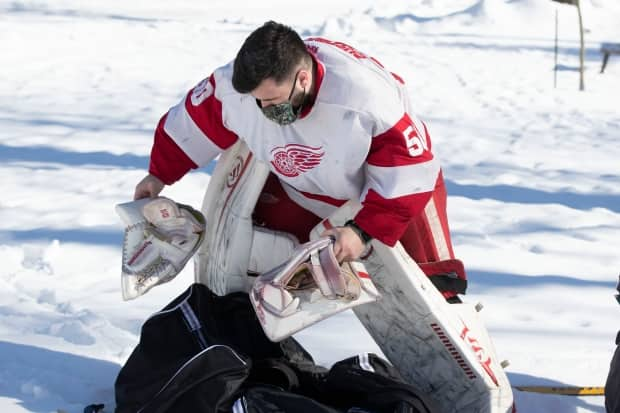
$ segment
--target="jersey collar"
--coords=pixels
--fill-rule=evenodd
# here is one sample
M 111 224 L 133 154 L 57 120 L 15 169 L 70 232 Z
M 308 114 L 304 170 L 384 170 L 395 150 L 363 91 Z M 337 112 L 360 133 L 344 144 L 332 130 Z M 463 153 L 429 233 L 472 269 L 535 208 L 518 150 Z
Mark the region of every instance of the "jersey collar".
M 305 105 L 300 114 L 299 118 L 302 119 L 306 117 L 311 111 L 314 105 L 318 95 L 325 73 L 325 68 L 324 64 L 320 61 L 314 52 L 310 48 L 306 48 L 310 54 L 316 69 L 315 73 L 313 74 L 315 77 L 313 95 L 313 99 L 306 105 Z

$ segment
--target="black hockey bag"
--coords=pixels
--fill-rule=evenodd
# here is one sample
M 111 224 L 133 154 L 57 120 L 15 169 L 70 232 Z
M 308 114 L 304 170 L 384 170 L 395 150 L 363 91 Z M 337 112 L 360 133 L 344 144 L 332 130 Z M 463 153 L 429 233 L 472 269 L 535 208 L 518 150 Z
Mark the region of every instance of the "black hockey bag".
M 357 408 L 364 412 L 383 413 L 436 413 L 440 411 L 436 403 L 426 395 L 405 381 L 395 368 L 383 359 L 372 353 L 365 353 L 340 361 L 333 365 L 326 377 L 322 399 L 324 402 L 348 411 L 353 408 Z
M 115 383 L 116 413 L 157 412 L 165 413 L 194 411 L 204 413 L 230 411 L 230 405 L 250 372 L 251 358 L 259 359 L 284 356 L 280 343 L 273 343 L 266 338 L 245 293 L 235 293 L 222 297 L 213 294 L 204 285 L 194 284 L 166 307 L 146 320 L 142 327 L 140 341 L 119 373 Z
M 375 355 L 367 353 L 338 362 L 328 371 L 320 367 L 306 363 L 292 362 L 285 359 L 267 360 L 254 364 L 252 373 L 244 386 L 240 397 L 234 403 L 232 413 L 341 413 L 436 413 L 441 412 L 434 402 L 410 385 L 405 383 L 393 367 Z
M 435 413 L 440 412 L 427 397 L 410 385 L 405 383 L 393 367 L 375 355 L 365 354 L 338 362 L 329 370 L 315 364 L 310 354 L 292 337 L 275 344 L 266 338 L 246 293 L 235 293 L 218 297 L 201 284 L 194 284 L 188 290 L 159 312 L 147 319 L 143 326 L 139 343 L 120 372 L 115 383 L 116 413 L 318 413 L 360 412 L 371 413 Z

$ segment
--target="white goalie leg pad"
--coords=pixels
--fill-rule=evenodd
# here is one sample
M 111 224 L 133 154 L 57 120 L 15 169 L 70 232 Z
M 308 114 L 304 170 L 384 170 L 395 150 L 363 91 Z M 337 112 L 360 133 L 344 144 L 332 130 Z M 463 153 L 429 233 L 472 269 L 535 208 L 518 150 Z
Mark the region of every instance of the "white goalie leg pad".
M 250 293 L 250 298 L 265 333 L 270 340 L 279 341 L 338 312 L 377 300 L 379 294 L 362 264 L 357 262 L 346 263 L 339 265 L 333 253 L 331 238 L 322 238 L 301 245 L 294 250 L 291 259 L 257 278 Z
M 471 304 L 449 304 L 399 242 L 393 248 L 373 239 L 368 257 L 362 260 L 382 296 L 382 300 L 367 306 L 354 307 L 353 311 L 387 357 L 407 381 L 430 395 L 446 413 L 509 413 L 513 411 L 513 398 L 511 386 L 498 358 L 492 342 L 482 320 Z M 317 239 L 325 229 L 343 225 L 348 220 L 354 218 L 361 207 L 360 203 L 349 201 L 311 231 L 311 239 Z
M 239 141 L 223 153 L 219 159 L 210 179 L 201 210 L 209 222 L 204 241 L 195 258 L 195 276 L 196 282 L 204 284 L 217 295 L 225 295 L 232 292 L 241 291 L 248 292 L 255 277 L 248 277 L 248 265 L 253 243 L 253 226 L 252 215 L 254 208 L 269 174 L 269 166 L 256 160 L 243 140 Z
M 160 197 L 152 199 L 145 199 L 117 205 L 115 210 L 127 226 L 124 235 L 121 284 L 124 300 L 133 299 L 145 293 L 153 287 L 171 280 L 181 271 L 200 245 L 204 237 L 205 223 L 204 218 L 200 213 L 189 206 L 176 203 L 168 198 Z

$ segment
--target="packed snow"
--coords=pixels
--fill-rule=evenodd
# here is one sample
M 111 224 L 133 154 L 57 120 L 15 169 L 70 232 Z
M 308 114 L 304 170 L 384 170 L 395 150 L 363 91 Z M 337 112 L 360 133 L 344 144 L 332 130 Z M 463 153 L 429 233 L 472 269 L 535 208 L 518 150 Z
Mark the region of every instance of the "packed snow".
M 120 287 L 121 224 L 113 205 L 131 200 L 134 187 L 146 172 L 154 127 L 162 114 L 216 67 L 231 60 L 247 34 L 270 18 L 291 25 L 305 36 L 318 35 L 349 43 L 373 56 L 406 80 L 417 113 L 429 126 L 436 154 L 441 160 L 449 191 L 449 214 L 456 254 L 466 263 L 470 279 L 467 301 L 484 303 L 483 316 L 500 358 L 510 360 L 507 372 L 512 385 L 603 386 L 611 359 L 620 311 L 613 294 L 620 267 L 620 110 L 620 56 L 612 56 L 604 74 L 600 74 L 602 42 L 620 42 L 620 3 L 616 0 L 582 0 L 585 35 L 585 91 L 579 91 L 579 33 L 576 7 L 543 0 L 409 0 L 400 2 L 361 0 L 318 0 L 308 4 L 279 0 L 248 3 L 234 0 L 189 1 L 51 0 L 0 1 L 0 191 L 0 412 L 81 412 L 86 404 L 101 402 L 110 413 L 114 407 L 113 380 L 138 341 L 141 323 L 194 282 L 191 264 L 176 279 L 131 302 L 122 302 Z M 380 351 L 350 313 L 341 314 L 296 335 L 324 366 L 363 351 Z M 576 397 L 514 392 L 519 413 L 605 412 L 603 396 Z M 200 208 L 212 165 L 165 189 L 165 196 Z M 554 39 L 556 11 L 559 35 L 557 84 L 554 88 Z

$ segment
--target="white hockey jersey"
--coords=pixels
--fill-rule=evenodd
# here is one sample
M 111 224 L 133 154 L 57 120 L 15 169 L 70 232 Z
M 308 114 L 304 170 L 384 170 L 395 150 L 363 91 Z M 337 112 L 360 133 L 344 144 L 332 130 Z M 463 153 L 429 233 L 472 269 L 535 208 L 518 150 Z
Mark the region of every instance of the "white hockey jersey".
M 253 96 L 236 92 L 232 85 L 232 63 L 215 70 L 213 74 L 193 88 L 178 105 L 170 109 L 157 126 L 149 171 L 167 184 L 173 183 L 193 168 L 205 166 L 238 139 L 243 139 L 256 157 L 267 164 L 280 180 L 289 196 L 297 203 L 321 217 L 325 217 L 349 199 L 357 199 L 364 205 L 354 220 L 370 235 L 389 245 L 395 245 L 411 218 L 422 211 L 433 191 L 439 174 L 439 165 L 431 151 L 431 141 L 425 125 L 413 115 L 402 79 L 387 70 L 376 60 L 343 43 L 320 38 L 310 38 L 305 41 L 317 67 L 313 103 L 304 108 L 300 117 L 290 125 L 281 126 L 263 116 Z

